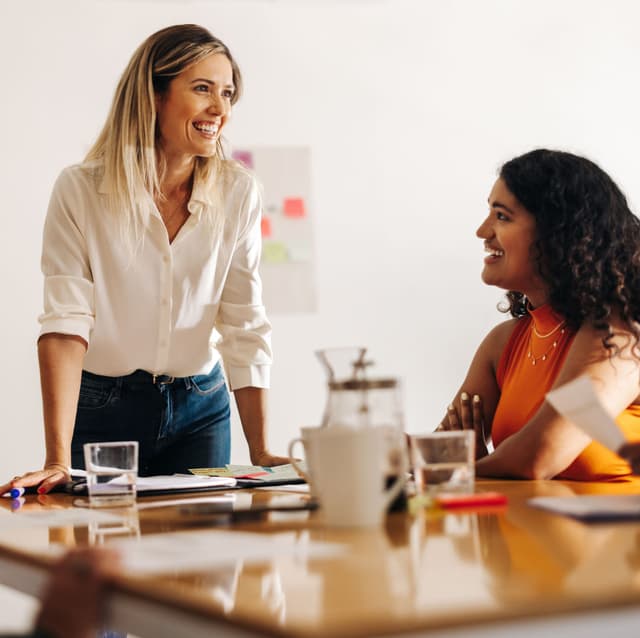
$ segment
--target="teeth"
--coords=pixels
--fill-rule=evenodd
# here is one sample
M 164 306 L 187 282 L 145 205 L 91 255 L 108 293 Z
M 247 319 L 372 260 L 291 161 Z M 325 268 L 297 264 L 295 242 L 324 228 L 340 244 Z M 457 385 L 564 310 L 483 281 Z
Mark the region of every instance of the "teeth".
M 500 257 L 504 255 L 504 251 L 500 250 L 493 250 L 487 249 L 486 251 L 489 255 L 490 256 L 496 257 Z
M 206 133 L 213 134 L 217 133 L 218 129 L 219 128 L 217 124 L 202 123 L 194 123 L 194 127 L 198 130 Z

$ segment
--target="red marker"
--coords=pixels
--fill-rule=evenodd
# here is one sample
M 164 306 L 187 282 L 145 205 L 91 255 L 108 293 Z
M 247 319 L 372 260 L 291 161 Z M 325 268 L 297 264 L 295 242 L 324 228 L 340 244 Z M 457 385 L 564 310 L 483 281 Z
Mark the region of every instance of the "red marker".
M 496 492 L 482 492 L 471 494 L 444 494 L 435 497 L 435 501 L 438 506 L 444 509 L 493 507 L 507 505 L 507 497 L 503 494 Z

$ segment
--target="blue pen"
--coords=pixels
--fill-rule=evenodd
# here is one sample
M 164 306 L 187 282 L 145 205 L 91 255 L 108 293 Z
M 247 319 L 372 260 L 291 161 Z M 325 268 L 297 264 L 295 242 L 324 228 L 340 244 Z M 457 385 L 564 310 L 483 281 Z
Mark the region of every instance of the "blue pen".
M 19 487 L 15 488 L 12 488 L 9 493 L 10 493 L 11 498 L 15 499 L 20 497 L 24 495 L 25 491 L 25 487 Z

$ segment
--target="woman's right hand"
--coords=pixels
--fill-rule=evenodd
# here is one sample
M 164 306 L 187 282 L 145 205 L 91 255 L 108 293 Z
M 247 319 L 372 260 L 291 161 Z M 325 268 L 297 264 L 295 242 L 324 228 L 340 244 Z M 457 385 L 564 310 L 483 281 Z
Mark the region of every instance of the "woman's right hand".
M 69 482 L 71 479 L 68 466 L 56 463 L 46 464 L 42 470 L 32 471 L 16 477 L 3 485 L 0 485 L 0 494 L 4 494 L 13 488 L 38 486 L 38 493 L 43 494 L 47 493 L 57 485 Z
M 438 429 L 451 430 L 474 430 L 476 438 L 476 459 L 480 459 L 488 454 L 487 445 L 485 434 L 483 405 L 481 396 L 475 393 L 472 399 L 468 393 L 463 391 L 460 395 L 460 406 L 459 410 L 452 404 L 448 405 L 446 418 Z

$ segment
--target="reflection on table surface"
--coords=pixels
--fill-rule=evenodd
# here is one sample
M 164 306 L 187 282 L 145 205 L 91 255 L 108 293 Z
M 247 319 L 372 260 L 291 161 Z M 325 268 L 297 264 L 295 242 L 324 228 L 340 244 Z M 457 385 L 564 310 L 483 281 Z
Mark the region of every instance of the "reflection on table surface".
M 544 614 L 548 612 L 634 602 L 640 592 L 640 523 L 586 524 L 527 506 L 528 497 L 602 493 L 630 493 L 635 488 L 628 484 L 585 484 L 550 481 L 479 481 L 477 491 L 501 491 L 509 497 L 508 507 L 492 510 L 446 513 L 420 509 L 416 514 L 391 514 L 382 528 L 373 531 L 329 529 L 322 524 L 322 512 L 302 510 L 254 513 L 251 517 L 230 518 L 225 513 L 276 504 L 285 506 L 303 502 L 309 496 L 271 491 L 240 491 L 211 495 L 143 498 L 118 522 L 93 522 L 80 526 L 26 527 L 19 531 L 0 528 L 0 553 L 15 555 L 43 555 L 59 545 L 108 544 L 124 538 L 139 539 L 155 534 L 216 532 L 234 530 L 259 533 L 302 548 L 318 543 L 337 543 L 344 548 L 339 556 L 315 557 L 302 551 L 257 561 L 239 560 L 216 566 L 174 571 L 146 577 L 124 575 L 121 588 L 200 613 L 226 618 L 266 632 L 308 635 L 368 635 L 429 627 L 441 627 L 482 620 Z M 28 496 L 19 509 L 12 511 L 9 499 L 0 499 L 1 516 L 72 508 L 74 499 L 64 495 Z

